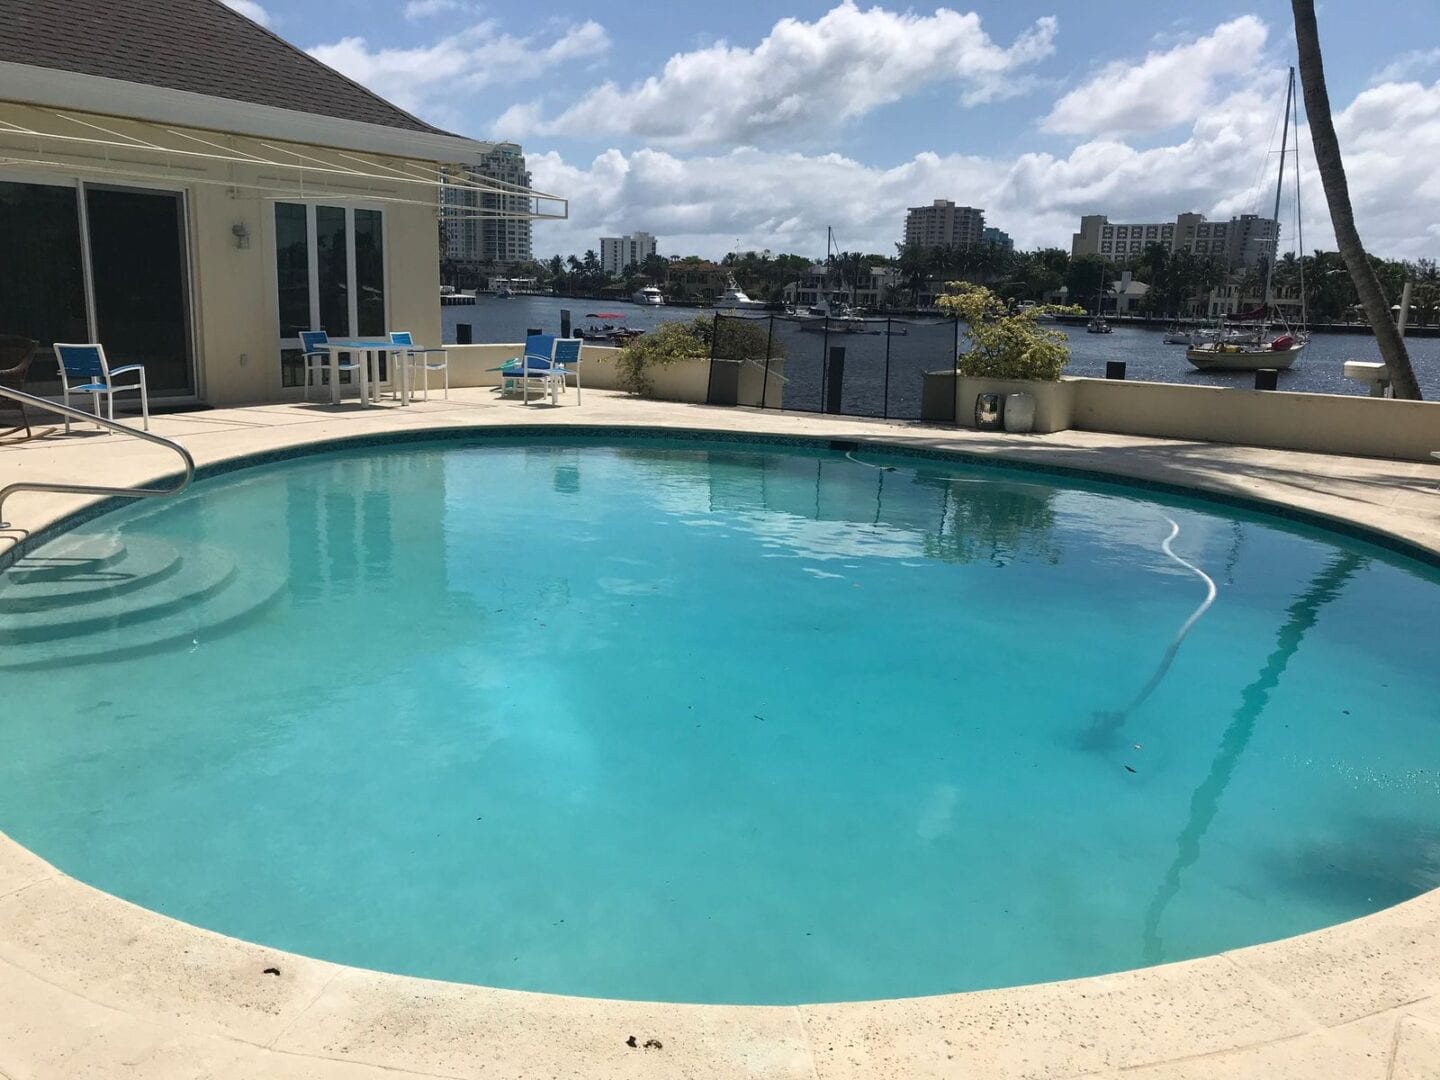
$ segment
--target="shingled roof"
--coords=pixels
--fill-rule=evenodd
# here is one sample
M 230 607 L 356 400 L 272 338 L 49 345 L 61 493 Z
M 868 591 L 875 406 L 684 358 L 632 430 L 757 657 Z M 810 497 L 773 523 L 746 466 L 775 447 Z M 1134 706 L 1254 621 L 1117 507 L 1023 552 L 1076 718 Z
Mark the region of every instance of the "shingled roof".
M 405 112 L 216 0 L 3 0 L 0 9 L 0 60 L 127 81 L 300 112 L 425 133 L 448 134 Z

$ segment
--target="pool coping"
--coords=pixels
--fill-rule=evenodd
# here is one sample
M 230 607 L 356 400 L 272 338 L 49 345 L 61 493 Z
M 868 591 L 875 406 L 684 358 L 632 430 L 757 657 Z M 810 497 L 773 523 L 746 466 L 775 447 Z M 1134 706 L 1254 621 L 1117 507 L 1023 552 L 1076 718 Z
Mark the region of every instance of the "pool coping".
M 348 968 L 224 937 L 143 909 L 72 879 L 0 834 L 0 1075 L 68 1076 L 92 1067 L 109 1076 L 125 1061 L 154 1076 L 751 1076 L 784 1077 L 1041 1076 L 1412 1075 L 1440 1068 L 1440 889 L 1360 919 L 1292 938 L 1179 963 L 1062 982 L 930 997 L 807 1006 L 695 1006 L 575 998 L 439 982 Z M 978 454 L 950 444 L 965 437 L 952 429 L 848 423 L 721 410 L 700 413 L 691 406 L 648 421 L 616 404 L 617 420 L 596 424 L 547 415 L 543 422 L 451 423 L 437 410 L 434 422 L 383 431 L 323 432 L 266 449 L 263 436 L 215 454 L 193 444 L 203 478 L 296 457 L 363 447 L 544 434 L 615 439 L 617 435 L 780 443 L 825 449 L 836 440 L 879 451 L 1052 473 L 1239 506 L 1326 528 L 1440 565 L 1440 542 L 1400 521 L 1401 511 L 1347 515 L 1249 492 L 1242 494 L 1118 473 L 1124 459 L 1094 471 L 1024 459 L 1035 446 L 1022 438 Z M 128 500 L 51 501 L 29 519 L 26 539 L 0 555 L 0 567 L 22 551 Z M 1438 471 L 1422 464 L 1407 473 L 1432 482 Z M 1158 440 L 1129 440 L 1137 450 Z

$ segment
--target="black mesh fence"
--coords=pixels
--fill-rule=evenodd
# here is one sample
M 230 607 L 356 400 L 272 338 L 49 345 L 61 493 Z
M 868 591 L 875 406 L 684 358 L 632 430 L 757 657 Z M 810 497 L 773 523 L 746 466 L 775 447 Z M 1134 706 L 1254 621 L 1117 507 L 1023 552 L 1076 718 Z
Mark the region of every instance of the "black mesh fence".
M 716 315 L 714 327 L 709 401 L 715 404 L 741 404 L 798 411 L 900 419 L 954 421 L 953 377 L 958 337 L 954 320 L 922 320 Z M 932 385 L 926 408 L 926 372 L 943 373 Z

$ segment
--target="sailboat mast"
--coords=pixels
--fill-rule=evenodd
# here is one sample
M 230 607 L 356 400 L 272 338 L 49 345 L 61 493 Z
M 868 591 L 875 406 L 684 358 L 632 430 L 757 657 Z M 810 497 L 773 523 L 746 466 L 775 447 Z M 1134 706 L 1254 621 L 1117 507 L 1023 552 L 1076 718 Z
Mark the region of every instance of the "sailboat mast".
M 1294 91 L 1295 73 L 1293 66 L 1289 69 L 1289 80 L 1287 86 L 1287 96 L 1284 109 L 1284 119 L 1278 176 L 1272 221 L 1274 225 L 1274 239 L 1271 256 L 1267 263 L 1264 293 L 1264 299 L 1267 318 L 1272 304 L 1272 286 L 1274 269 L 1279 253 L 1279 223 L 1284 171 L 1286 153 L 1288 148 L 1288 137 Z
M 1303 216 L 1301 200 L 1300 157 L 1300 146 L 1298 120 L 1298 96 L 1296 94 L 1292 114 L 1294 128 L 1297 134 L 1295 175 L 1296 189 L 1296 216 L 1298 263 L 1301 310 L 1301 328 L 1308 327 L 1308 302 L 1306 294 L 1304 268 L 1305 249 L 1303 241 Z

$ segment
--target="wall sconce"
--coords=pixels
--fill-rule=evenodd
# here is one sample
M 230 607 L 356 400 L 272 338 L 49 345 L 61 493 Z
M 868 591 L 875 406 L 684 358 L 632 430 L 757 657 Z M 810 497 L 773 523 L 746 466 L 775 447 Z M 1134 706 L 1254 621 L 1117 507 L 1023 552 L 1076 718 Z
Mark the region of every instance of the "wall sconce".
M 250 245 L 250 236 L 247 225 L 242 221 L 232 225 L 232 233 L 235 239 L 236 247 L 240 249 L 247 249 Z

